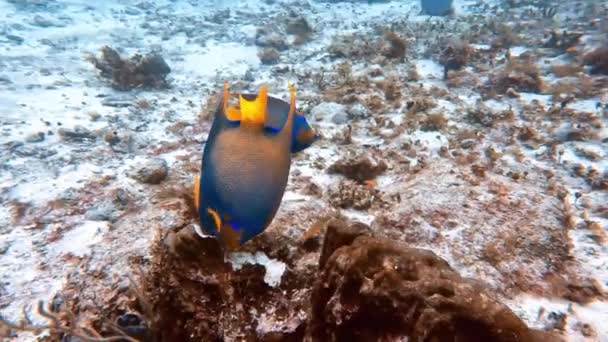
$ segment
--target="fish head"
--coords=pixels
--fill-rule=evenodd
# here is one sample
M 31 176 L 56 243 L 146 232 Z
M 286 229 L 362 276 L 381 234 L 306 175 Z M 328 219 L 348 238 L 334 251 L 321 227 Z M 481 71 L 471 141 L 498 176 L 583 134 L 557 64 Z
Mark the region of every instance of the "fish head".
M 292 154 L 303 150 L 307 148 L 320 138 L 310 126 L 303 113 L 298 112 L 294 119 L 294 125 L 292 139 Z

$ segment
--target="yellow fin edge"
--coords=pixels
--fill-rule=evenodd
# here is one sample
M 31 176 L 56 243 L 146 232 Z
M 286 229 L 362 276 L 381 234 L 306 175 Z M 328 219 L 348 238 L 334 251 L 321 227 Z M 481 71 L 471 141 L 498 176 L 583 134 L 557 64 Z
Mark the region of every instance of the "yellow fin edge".
M 208 208 L 207 211 L 212 217 L 216 226 L 217 231 L 220 232 L 221 230 L 222 223 L 220 218 L 217 212 L 214 210 L 210 208 Z
M 246 100 L 243 96 L 239 96 L 239 101 L 241 117 L 241 121 L 250 122 L 256 124 L 263 124 L 265 121 L 267 105 L 268 97 L 268 87 L 264 84 L 260 89 L 255 99 L 251 101 Z
M 290 110 L 288 114 L 288 117 L 294 113 L 296 108 L 295 109 L 296 100 L 296 96 L 295 89 L 294 85 L 290 82 L 289 81 L 288 86 L 290 94 Z
M 195 207 L 196 207 L 198 213 L 199 207 L 199 198 L 200 180 L 200 176 L 196 175 L 194 178 L 194 186 L 193 195 Z

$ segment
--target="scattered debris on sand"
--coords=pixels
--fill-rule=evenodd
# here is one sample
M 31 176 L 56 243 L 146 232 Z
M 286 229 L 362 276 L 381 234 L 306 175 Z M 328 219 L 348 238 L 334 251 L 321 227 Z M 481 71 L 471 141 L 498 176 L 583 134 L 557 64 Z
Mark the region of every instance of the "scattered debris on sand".
M 371 228 L 363 224 L 333 219 L 328 222 L 323 244 L 315 255 L 319 258 L 317 267 L 308 267 L 305 274 L 289 270 L 282 275 L 280 283 L 269 286 L 264 279 L 264 266 L 259 264 L 235 266 L 224 259 L 216 239 L 200 239 L 192 229 L 185 227 L 176 233 L 160 234 L 154 244 L 149 272 L 122 288 L 114 286 L 102 295 L 112 294 L 111 305 L 103 307 L 87 306 L 75 291 L 69 293 L 75 297 L 56 298 L 50 311 L 39 307 L 39 312 L 53 323 L 48 327 L 52 336 L 63 339 L 92 336 L 91 331 L 104 336 L 122 336 L 140 341 L 178 341 L 241 339 L 262 340 L 294 340 L 315 341 L 351 339 L 368 340 L 403 338 L 422 340 L 437 338 L 442 340 L 475 341 L 481 336 L 488 340 L 503 341 L 528 341 L 559 340 L 558 336 L 528 328 L 509 308 L 498 302 L 480 283 L 464 279 L 444 260 L 427 250 L 411 248 L 404 244 L 370 236 Z M 74 320 L 76 312 L 79 317 L 89 317 L 89 321 Z
M 329 167 L 328 171 L 332 173 L 338 173 L 343 175 L 347 178 L 362 183 L 366 181 L 372 180 L 385 171 L 386 171 L 387 167 L 386 163 L 382 160 L 374 161 L 365 155 L 351 155 L 343 159 L 337 161 Z

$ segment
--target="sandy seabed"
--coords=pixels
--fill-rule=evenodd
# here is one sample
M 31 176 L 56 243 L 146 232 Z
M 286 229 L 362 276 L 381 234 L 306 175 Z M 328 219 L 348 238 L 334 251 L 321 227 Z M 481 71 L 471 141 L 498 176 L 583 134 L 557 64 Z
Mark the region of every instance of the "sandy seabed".
M 12 1 L 0 1 L 0 156 L 0 314 L 7 320 L 18 321 L 23 307 L 35 306 L 37 299 L 65 304 L 83 322 L 107 335 L 101 318 L 115 322 L 131 312 L 148 319 L 148 328 L 170 330 L 147 314 L 140 297 L 157 309 L 167 292 L 183 301 L 198 290 L 206 300 L 186 314 L 167 311 L 190 336 L 229 340 L 271 340 L 302 337 L 306 329 L 324 235 L 330 217 L 366 224 L 374 236 L 433 251 L 462 276 L 476 280 L 531 328 L 554 333 L 570 341 L 608 341 L 608 252 L 606 232 L 608 225 L 608 6 L 602 1 L 568 1 L 544 5 L 529 1 L 455 1 L 454 14 L 445 18 L 421 15 L 418 1 L 359 2 L 219 1 Z M 273 95 L 288 99 L 287 82 L 297 86 L 297 104 L 322 139 L 293 158 L 290 179 L 279 213 L 267 232 L 224 260 L 198 260 L 214 249 L 190 236 L 198 222 L 192 214 L 190 193 L 210 124 L 217 94 L 226 79 L 236 91 L 253 91 L 267 83 Z M 105 45 L 114 48 L 125 59 L 137 53 L 160 55 L 170 68 L 165 83 L 121 89 L 92 63 Z M 196 246 L 182 266 L 167 252 Z M 2 330 L 10 340 L 31 341 L 33 334 Z M 141 297 L 133 294 L 128 276 L 134 279 Z M 231 291 L 217 290 L 228 283 Z M 45 322 L 32 313 L 34 322 Z

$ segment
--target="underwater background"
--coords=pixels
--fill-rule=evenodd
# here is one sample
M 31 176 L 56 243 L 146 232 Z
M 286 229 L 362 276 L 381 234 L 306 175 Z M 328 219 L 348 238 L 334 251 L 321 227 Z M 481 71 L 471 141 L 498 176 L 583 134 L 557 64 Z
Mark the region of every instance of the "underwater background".
M 608 2 L 591 0 L 536 1 L 532 0 L 252 1 L 120 1 L 0 0 L 0 339 L 8 341 L 80 341 L 87 337 L 121 337 L 131 341 L 393 341 L 412 340 L 471 341 L 608 341 Z M 289 179 L 277 213 L 267 230 L 224 256 L 215 239 L 202 236 L 193 194 L 194 179 L 201 171 L 202 154 L 226 80 L 232 92 L 256 93 L 265 83 L 271 96 L 290 101 L 288 83 L 294 84 L 296 105 L 318 137 L 309 147 L 292 155 Z

